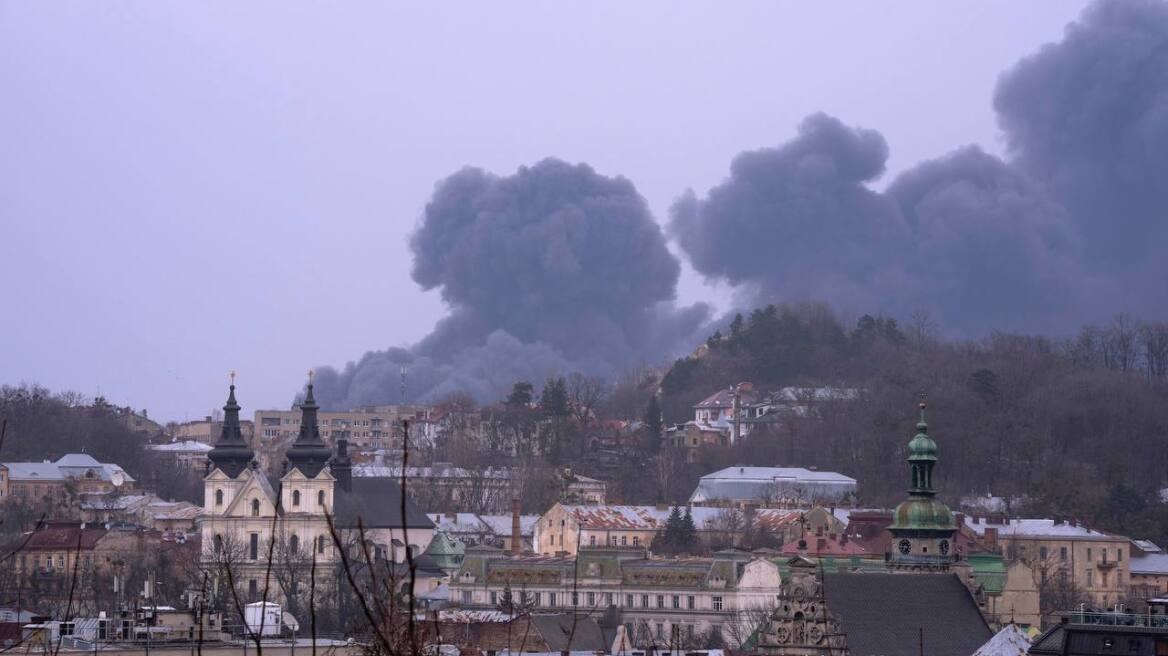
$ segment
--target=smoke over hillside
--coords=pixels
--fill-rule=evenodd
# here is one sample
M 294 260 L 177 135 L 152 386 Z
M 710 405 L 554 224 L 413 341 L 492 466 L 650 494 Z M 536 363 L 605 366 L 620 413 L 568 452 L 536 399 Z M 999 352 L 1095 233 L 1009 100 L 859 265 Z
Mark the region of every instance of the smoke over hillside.
M 415 348 L 372 352 L 340 372 L 326 368 L 318 376 L 318 399 L 327 406 L 339 407 L 396 400 L 402 364 L 409 365 L 409 397 L 431 399 L 456 391 L 468 391 L 481 400 L 496 400 L 516 379 L 540 382 L 549 375 L 575 371 L 604 376 L 639 358 L 656 359 L 691 345 L 696 329 L 709 314 L 703 305 L 677 310 L 672 305 L 680 267 L 641 196 L 627 179 L 601 176 L 588 167 L 547 159 L 505 178 L 467 167 L 439 183 L 409 244 L 414 255 L 413 279 L 425 289 L 438 289 L 452 311 Z
M 819 114 L 806 118 L 795 138 L 779 147 L 742 153 L 731 163 L 730 177 L 701 198 L 690 192 L 674 205 L 670 228 L 698 272 L 752 289 L 755 303 L 815 297 L 863 311 L 881 310 L 901 316 L 926 309 L 950 332 L 978 335 L 995 328 L 1055 331 L 1069 320 L 1094 320 L 1109 313 L 1168 299 L 1168 212 L 1168 20 L 1168 5 L 1158 2 L 1100 3 L 1087 10 L 1061 41 L 1020 62 L 1001 78 L 994 100 L 1012 157 L 1006 163 L 971 145 L 902 173 L 881 195 L 865 186 L 882 172 L 888 151 L 883 137 L 871 130 L 847 127 L 837 119 Z
M 804 299 L 824 300 L 856 311 L 904 316 L 925 309 L 949 334 L 980 335 L 997 328 L 1055 332 L 1123 310 L 1163 307 L 1168 300 L 1168 73 L 1168 4 L 1146 1 L 1096 3 L 1062 37 L 1003 73 L 992 100 L 1008 145 L 1006 161 L 971 145 L 920 164 L 896 177 L 882 193 L 869 187 L 884 171 L 890 147 L 879 133 L 818 113 L 803 120 L 795 137 L 782 145 L 740 153 L 732 162 L 728 179 L 703 195 L 685 192 L 672 207 L 668 230 L 700 273 L 736 286 L 745 305 Z M 410 243 L 414 256 L 413 278 L 425 289 L 439 289 L 451 312 L 415 347 L 372 352 L 340 372 L 325 368 L 318 378 L 318 397 L 329 407 L 395 401 L 401 364 L 409 363 L 410 398 L 432 398 L 465 388 L 481 400 L 497 399 L 517 378 L 538 382 L 551 373 L 608 374 L 639 359 L 652 360 L 689 349 L 703 333 L 708 308 L 672 306 L 679 267 L 643 200 L 628 179 L 599 176 L 588 167 L 549 159 L 505 177 L 467 168 L 440 182 Z

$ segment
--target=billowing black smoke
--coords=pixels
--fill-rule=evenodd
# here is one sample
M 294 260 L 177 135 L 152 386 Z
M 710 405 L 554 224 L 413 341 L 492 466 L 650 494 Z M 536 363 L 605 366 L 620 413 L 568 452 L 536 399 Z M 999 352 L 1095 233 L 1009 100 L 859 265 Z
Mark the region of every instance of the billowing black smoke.
M 1116 277 L 1114 292 L 1128 292 L 1119 302 L 1163 307 L 1168 298 L 1168 92 L 1168 3 L 1148 0 L 1125 2 L 1098 2 L 1087 9 L 1078 22 L 1069 26 L 1061 43 L 1046 46 L 1002 75 L 993 100 L 1015 164 L 1047 185 L 1053 196 L 1065 205 L 1083 237 L 1084 266 L 1092 272 Z
M 516 379 L 540 383 L 547 375 L 575 372 L 604 376 L 639 359 L 654 360 L 681 348 L 692 348 L 696 328 L 708 317 L 705 306 L 676 309 L 672 304 L 680 268 L 642 198 L 628 179 L 601 176 L 588 167 L 547 159 L 504 178 L 468 167 L 439 183 L 409 244 L 414 255 L 413 278 L 425 289 L 438 289 L 452 312 L 412 349 L 396 348 L 369 353 L 340 372 L 324 368 L 318 377 L 317 398 L 328 408 L 397 401 L 402 364 L 409 366 L 407 398 L 434 399 L 453 392 L 468 391 L 482 401 L 499 399 Z
M 794 139 L 776 148 L 742 153 L 733 161 L 729 178 L 702 198 L 687 192 L 674 205 L 670 228 L 698 271 L 754 290 L 753 302 L 818 297 L 861 312 L 883 311 L 902 316 L 925 309 L 950 332 L 980 335 L 993 328 L 1065 331 L 1068 320 L 1092 320 L 1113 312 L 1168 299 L 1168 169 L 1168 6 L 1160 2 L 1100 3 L 1087 10 L 1061 41 L 1020 62 L 1002 77 L 994 99 L 1012 156 L 1008 163 L 969 146 L 900 174 L 882 194 L 867 186 L 883 171 L 888 149 L 879 133 L 847 126 L 820 113 L 805 120 Z

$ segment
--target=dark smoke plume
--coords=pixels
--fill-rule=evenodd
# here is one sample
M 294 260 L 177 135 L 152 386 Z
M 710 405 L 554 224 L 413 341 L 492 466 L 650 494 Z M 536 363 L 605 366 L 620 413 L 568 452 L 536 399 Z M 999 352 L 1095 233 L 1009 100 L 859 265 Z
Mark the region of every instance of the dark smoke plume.
M 819 298 L 862 312 L 886 311 L 900 316 L 927 309 L 951 333 L 978 335 L 995 328 L 1058 331 L 1079 322 L 1168 300 L 1168 69 L 1168 4 L 1148 1 L 1097 3 L 1068 29 L 1063 40 L 1020 62 L 1002 77 L 994 99 L 1012 159 L 1005 162 L 970 146 L 902 173 L 883 194 L 866 187 L 882 172 L 888 151 L 882 136 L 819 114 L 806 118 L 794 139 L 776 148 L 742 153 L 733 161 L 729 178 L 702 198 L 688 192 L 673 206 L 671 230 L 700 273 L 754 289 L 750 302 Z
M 1062 40 L 1019 62 L 1002 76 L 993 99 L 1013 159 L 1018 166 L 1048 186 L 1054 197 L 1064 204 L 1084 238 L 1084 264 L 1091 272 L 1117 276 L 1117 288 L 1131 292 L 1126 300 L 1144 306 L 1168 302 L 1168 112 L 1168 4 L 1149 0 L 1125 2 L 1098 2 L 1087 9 L 1076 23 L 1069 25 Z
M 502 178 L 474 168 L 465 168 L 439 183 L 409 244 L 414 255 L 413 278 L 425 289 L 438 289 L 452 311 L 415 348 L 371 352 L 341 372 L 323 370 L 317 386 L 320 403 L 333 407 L 396 401 L 402 363 L 409 365 L 409 398 L 433 399 L 455 391 L 469 391 L 482 401 L 499 399 L 516 379 L 540 383 L 547 375 L 575 372 L 603 376 L 639 359 L 653 360 L 671 354 L 675 348 L 692 348 L 696 328 L 706 320 L 707 309 L 699 306 L 678 310 L 672 306 L 680 267 L 642 198 L 629 180 L 598 175 L 590 167 L 549 159 Z

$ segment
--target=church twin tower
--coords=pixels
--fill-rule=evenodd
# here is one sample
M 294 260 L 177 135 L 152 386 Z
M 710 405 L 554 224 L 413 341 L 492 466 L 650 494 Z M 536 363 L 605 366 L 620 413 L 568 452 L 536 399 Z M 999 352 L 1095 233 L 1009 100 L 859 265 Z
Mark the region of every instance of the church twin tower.
M 925 415 L 926 404 L 921 402 L 917 432 L 908 445 L 908 459 L 911 481 L 908 498 L 896 507 L 889 530 L 892 536 L 891 568 L 896 571 L 946 571 L 954 557 L 953 539 L 956 530 L 950 509 L 935 497 L 933 485 L 933 470 L 937 460 L 937 445 L 929 436 Z

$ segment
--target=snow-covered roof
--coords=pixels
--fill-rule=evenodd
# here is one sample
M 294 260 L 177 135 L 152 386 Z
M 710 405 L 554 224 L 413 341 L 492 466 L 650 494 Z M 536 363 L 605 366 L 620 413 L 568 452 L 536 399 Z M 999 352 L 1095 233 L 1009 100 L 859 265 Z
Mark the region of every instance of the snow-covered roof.
M 163 452 L 200 452 L 205 453 L 212 450 L 213 446 L 207 444 L 196 440 L 183 440 L 162 444 L 149 446 L 151 450 Z
M 511 535 L 512 527 L 512 515 L 479 515 L 480 520 L 492 530 L 497 536 L 507 536 Z M 520 515 L 520 534 L 524 536 L 530 536 L 534 534 L 535 527 L 540 517 L 539 515 Z
M 1023 518 L 1016 519 L 1011 518 L 1005 523 L 995 523 L 966 521 L 965 525 L 980 535 L 984 535 L 986 528 L 997 528 L 999 537 L 1019 536 L 1036 537 L 1049 537 L 1069 539 L 1096 539 L 1113 537 L 1108 534 L 1092 529 L 1081 524 L 1073 525 L 1069 522 L 1061 521 L 1057 522 L 1053 519 Z
M 1129 569 L 1132 574 L 1155 575 L 1168 575 L 1168 554 L 1162 553 L 1149 553 L 1141 556 L 1134 556 L 1130 558 Z
M 1134 539 L 1130 541 L 1136 549 L 1144 553 L 1159 553 L 1163 551 L 1159 546 L 1150 540 L 1144 539 L 1140 539 L 1138 540 Z
M 16 462 L 0 463 L 7 468 L 10 480 L 57 480 L 62 481 L 68 478 L 83 478 L 89 471 L 102 480 L 111 481 L 115 473 L 120 475 L 123 481 L 130 482 L 135 481 L 117 464 L 101 463 L 88 454 L 74 453 L 67 454 L 54 462 Z
M 798 497 L 808 501 L 814 500 L 837 501 L 856 490 L 856 479 L 835 472 L 811 470 L 797 467 L 743 467 L 728 468 L 703 476 L 689 499 L 692 504 L 715 500 L 742 501 L 758 500 L 768 497 Z
M 573 517 L 582 528 L 595 529 L 658 530 L 663 529 L 673 507 L 661 506 L 610 505 L 562 505 L 563 510 Z M 713 530 L 719 527 L 721 521 L 730 510 L 725 508 L 695 506 L 688 509 L 697 530 Z M 785 522 L 797 520 L 801 511 L 796 509 L 755 509 L 755 520 L 765 525 L 776 526 Z M 846 521 L 846 508 L 840 509 L 845 515 L 841 521 Z M 686 508 L 678 505 L 680 511 L 685 514 Z
M 1031 642 L 1025 631 L 1015 624 L 1008 624 L 975 652 L 972 656 L 1025 656 L 1028 652 Z

